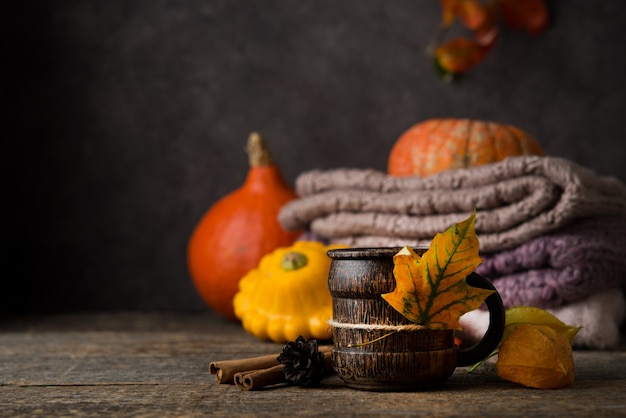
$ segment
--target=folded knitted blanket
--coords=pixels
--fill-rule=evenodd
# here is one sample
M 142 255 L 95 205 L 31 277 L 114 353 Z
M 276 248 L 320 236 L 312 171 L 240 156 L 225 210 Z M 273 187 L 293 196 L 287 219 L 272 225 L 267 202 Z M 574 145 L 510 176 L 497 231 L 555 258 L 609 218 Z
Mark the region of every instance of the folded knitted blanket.
M 381 246 L 427 245 L 435 234 L 468 217 L 473 210 L 477 209 L 476 230 L 483 251 L 496 251 L 514 247 L 533 238 L 558 229 L 576 219 L 599 215 L 626 215 L 626 186 L 615 178 L 598 176 L 589 170 L 565 159 L 550 157 L 524 156 L 510 158 L 500 162 L 471 168 L 447 171 L 426 177 L 392 177 L 382 172 L 369 169 L 353 169 L 315 170 L 303 173 L 296 179 L 296 190 L 300 197 L 284 206 L 279 214 L 279 222 L 287 229 L 309 229 L 319 236 L 354 247 Z
M 615 348 L 620 340 L 620 325 L 625 318 L 626 308 L 626 303 L 623 293 L 618 289 L 609 289 L 590 296 L 583 300 L 557 308 L 547 310 L 564 322 L 570 325 L 582 327 L 574 340 L 574 347 L 578 348 L 601 349 Z M 471 343 L 476 341 L 482 337 L 486 331 L 489 323 L 489 315 L 487 311 L 478 309 L 467 313 L 460 318 L 460 322 L 463 329 L 460 335 L 465 340 Z
M 623 286 L 626 290 L 626 218 L 595 217 L 582 219 L 551 233 L 533 239 L 514 248 L 492 253 L 481 252 L 482 263 L 477 267 L 476 272 L 490 279 L 499 292 L 506 307 L 518 305 L 528 305 L 546 308 L 552 308 L 581 300 L 594 293 L 608 289 Z

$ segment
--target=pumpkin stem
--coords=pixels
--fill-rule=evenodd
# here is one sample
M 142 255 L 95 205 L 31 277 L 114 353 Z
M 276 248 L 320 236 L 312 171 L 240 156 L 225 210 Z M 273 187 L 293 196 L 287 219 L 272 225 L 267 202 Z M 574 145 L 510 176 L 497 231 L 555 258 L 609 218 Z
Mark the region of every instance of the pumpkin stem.
M 248 154 L 250 167 L 266 166 L 272 164 L 272 159 L 270 154 L 269 149 L 266 144 L 262 137 L 256 132 L 252 132 L 249 136 L 247 145 L 246 150 Z
M 304 253 L 293 251 L 291 252 L 287 252 L 283 257 L 281 261 L 281 268 L 286 271 L 291 271 L 299 269 L 307 265 L 308 259 Z

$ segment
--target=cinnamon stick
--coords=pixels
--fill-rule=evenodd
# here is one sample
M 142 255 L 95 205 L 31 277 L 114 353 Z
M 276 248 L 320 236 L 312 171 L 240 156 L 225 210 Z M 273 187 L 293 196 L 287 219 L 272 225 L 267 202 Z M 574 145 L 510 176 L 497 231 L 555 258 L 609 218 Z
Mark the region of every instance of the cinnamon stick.
M 235 384 L 235 374 L 245 372 L 257 371 L 271 368 L 277 365 L 282 366 L 277 361 L 278 354 L 266 355 L 242 359 L 228 360 L 211 362 L 209 366 L 209 373 L 216 376 L 216 382 L 219 384 Z M 328 345 L 324 346 L 319 346 L 318 350 L 325 355 L 331 352 L 333 346 Z
M 270 354 L 272 355 L 267 355 L 243 359 L 219 361 L 210 363 L 209 368 L 209 373 L 216 375 L 216 382 L 219 384 L 229 383 L 227 384 L 234 384 L 234 377 L 236 373 L 268 368 L 279 364 L 277 360 L 278 355 Z
M 243 390 L 252 390 L 285 382 L 285 376 L 283 370 L 283 365 L 279 364 L 272 367 L 264 369 L 236 373 L 234 379 L 237 386 Z
M 286 381 L 282 363 L 278 365 L 264 369 L 240 372 L 235 374 L 234 379 L 236 385 L 243 390 L 249 391 L 252 390 L 256 390 L 268 386 L 277 385 Z M 330 348 L 318 350 L 324 354 L 324 362 L 325 370 L 328 372 L 333 370 L 332 355 Z

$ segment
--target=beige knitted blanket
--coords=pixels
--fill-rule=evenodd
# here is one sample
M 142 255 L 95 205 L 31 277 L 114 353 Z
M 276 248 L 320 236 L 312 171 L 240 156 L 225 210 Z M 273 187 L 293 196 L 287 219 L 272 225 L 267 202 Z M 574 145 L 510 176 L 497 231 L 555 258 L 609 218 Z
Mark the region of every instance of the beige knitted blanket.
M 530 239 L 562 227 L 579 218 L 602 215 L 626 215 L 626 186 L 616 178 L 598 176 L 588 169 L 562 158 L 529 156 L 509 158 L 501 162 L 471 168 L 443 172 L 427 177 L 393 177 L 376 170 L 343 168 L 328 170 L 315 170 L 303 173 L 296 180 L 296 190 L 300 198 L 285 205 L 279 215 L 279 222 L 287 229 L 308 229 L 319 237 L 356 247 L 416 245 L 428 245 L 436 233 L 443 232 L 454 223 L 464 220 L 477 209 L 476 228 L 482 251 L 497 251 L 516 246 Z

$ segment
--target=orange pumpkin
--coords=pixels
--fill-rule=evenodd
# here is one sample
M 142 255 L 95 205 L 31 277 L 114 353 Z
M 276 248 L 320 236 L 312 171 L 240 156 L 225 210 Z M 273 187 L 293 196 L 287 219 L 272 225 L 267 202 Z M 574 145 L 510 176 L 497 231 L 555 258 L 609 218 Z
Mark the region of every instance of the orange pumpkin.
M 411 175 L 426 176 L 446 170 L 471 167 L 500 161 L 508 157 L 524 155 L 545 155 L 537 140 L 517 127 L 497 123 L 466 119 L 431 119 L 415 125 L 401 135 L 392 148 L 388 162 L 388 173 L 393 176 L 407 176 Z
M 248 145 L 250 168 L 246 179 L 242 187 L 225 196 L 217 202 L 205 213 L 192 233 L 188 245 L 188 270 L 197 291 L 207 305 L 226 318 L 236 320 L 232 301 L 238 290 L 238 282 L 248 271 L 257 266 L 263 256 L 279 247 L 288 246 L 295 242 L 302 231 L 284 231 L 277 219 L 278 212 L 283 205 L 296 197 L 295 193 L 285 182 L 278 168 L 272 161 L 267 146 L 257 133 L 252 133 L 249 138 Z

